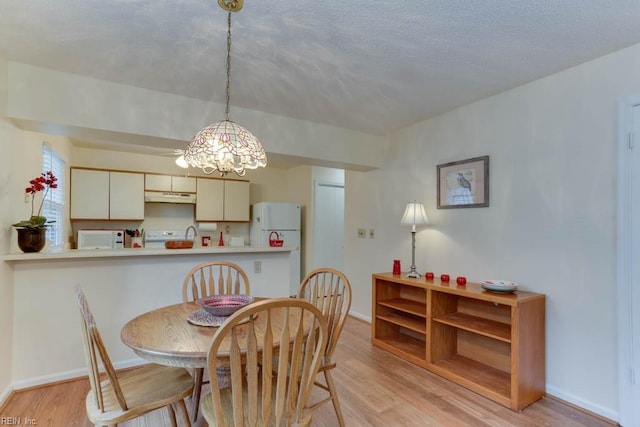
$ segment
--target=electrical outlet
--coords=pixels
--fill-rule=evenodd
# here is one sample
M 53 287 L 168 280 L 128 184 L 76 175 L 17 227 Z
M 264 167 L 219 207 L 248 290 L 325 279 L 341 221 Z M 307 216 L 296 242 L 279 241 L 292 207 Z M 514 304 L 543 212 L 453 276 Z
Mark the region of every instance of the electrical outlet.
M 360 238 L 365 238 L 366 236 L 366 229 L 362 228 L 358 228 L 357 233 L 357 237 Z
M 370 229 L 369 230 L 369 237 L 370 239 L 374 239 L 374 234 L 375 236 L 374 229 L 372 228 Z
M 261 273 L 261 261 L 254 261 L 254 273 Z

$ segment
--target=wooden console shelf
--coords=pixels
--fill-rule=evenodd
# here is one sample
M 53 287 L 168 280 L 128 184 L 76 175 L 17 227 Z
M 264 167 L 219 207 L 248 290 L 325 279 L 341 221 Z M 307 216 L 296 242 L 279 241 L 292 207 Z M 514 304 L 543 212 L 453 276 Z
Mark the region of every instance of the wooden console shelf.
M 478 283 L 468 283 L 464 286 L 432 280 L 406 278 L 385 273 L 372 275 L 373 294 L 372 305 L 372 344 L 382 348 L 514 410 L 520 410 L 544 396 L 545 386 L 545 295 L 521 291 L 510 294 L 487 293 Z

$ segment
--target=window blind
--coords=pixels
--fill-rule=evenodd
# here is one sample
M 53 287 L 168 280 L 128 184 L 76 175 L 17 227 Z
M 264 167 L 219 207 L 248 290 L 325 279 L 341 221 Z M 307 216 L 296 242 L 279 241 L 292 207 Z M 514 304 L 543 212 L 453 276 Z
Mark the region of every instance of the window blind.
M 64 235 L 65 222 L 64 217 L 65 193 L 65 163 L 63 159 L 55 153 L 49 143 L 44 142 L 42 148 L 43 168 L 43 172 L 52 171 L 57 180 L 58 187 L 49 191 L 44 201 L 42 211 L 42 215 L 46 217 L 48 221 L 53 221 L 49 226 L 47 230 L 47 237 L 51 242 L 52 247 L 57 247 L 64 246 L 65 242 Z

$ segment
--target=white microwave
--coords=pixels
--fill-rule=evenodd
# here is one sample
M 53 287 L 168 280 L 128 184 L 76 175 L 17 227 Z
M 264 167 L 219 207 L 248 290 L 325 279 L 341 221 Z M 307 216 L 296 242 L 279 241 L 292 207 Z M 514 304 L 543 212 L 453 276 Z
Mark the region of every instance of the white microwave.
M 107 230 L 95 229 L 83 229 L 78 230 L 77 249 L 120 249 L 124 248 L 125 238 L 125 230 L 117 230 L 111 229 Z

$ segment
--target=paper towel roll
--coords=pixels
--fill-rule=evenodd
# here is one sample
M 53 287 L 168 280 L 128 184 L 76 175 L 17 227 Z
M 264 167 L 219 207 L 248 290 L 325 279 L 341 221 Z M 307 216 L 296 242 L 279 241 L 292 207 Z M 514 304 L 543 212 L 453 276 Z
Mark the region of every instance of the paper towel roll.
M 209 222 L 205 223 L 199 223 L 198 225 L 198 229 L 201 231 L 217 231 L 217 223 L 212 222 Z

